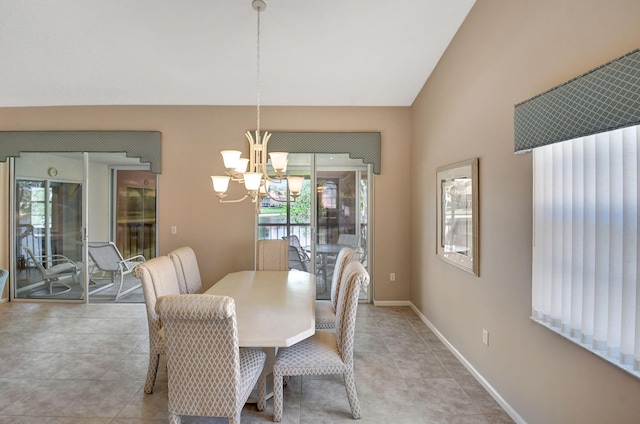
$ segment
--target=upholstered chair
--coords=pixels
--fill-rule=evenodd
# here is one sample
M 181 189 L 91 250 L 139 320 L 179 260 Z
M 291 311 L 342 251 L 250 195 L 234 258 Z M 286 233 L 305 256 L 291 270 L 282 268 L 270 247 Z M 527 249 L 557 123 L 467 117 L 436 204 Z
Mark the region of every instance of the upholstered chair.
M 345 268 L 348 263 L 359 260 L 359 256 L 352 248 L 344 247 L 339 252 L 337 257 L 332 279 L 330 296 L 330 300 L 316 300 L 315 306 L 316 320 L 316 329 L 335 329 L 336 317 L 336 311 L 338 295 L 340 288 L 342 275 Z
M 160 355 L 165 353 L 165 343 L 162 323 L 155 309 L 157 300 L 159 297 L 172 294 L 180 294 L 180 289 L 175 268 L 170 258 L 166 256 L 163 256 L 151 259 L 135 267 L 133 271 L 134 275 L 141 280 L 147 313 L 149 333 L 149 361 L 147 377 L 144 388 L 144 392 L 148 394 L 152 393 L 156 378 L 159 363 Z
M 188 246 L 183 246 L 168 253 L 175 267 L 180 288 L 180 293 L 185 294 L 196 294 L 201 292 L 202 287 L 202 283 L 196 256 L 194 250 Z
M 261 376 L 267 355 L 260 349 L 239 348 L 234 299 L 230 297 L 204 294 L 167 295 L 158 299 L 156 310 L 164 325 L 166 345 L 168 380 L 168 407 L 171 424 L 180 424 L 182 415 L 228 418 L 230 424 L 239 424 L 242 410 L 254 386 L 258 383 L 258 410 L 263 410 L 265 405 L 265 378 Z
M 258 240 L 257 245 L 256 270 L 267 271 L 285 271 L 289 270 L 289 243 L 287 240 L 277 239 L 271 239 L 267 240 Z
M 274 421 L 278 422 L 282 420 L 283 408 L 283 376 L 323 375 L 342 374 L 353 418 L 361 419 L 361 412 L 355 385 L 353 352 L 355 332 L 356 315 L 360 290 L 369 284 L 369 275 L 360 262 L 354 261 L 347 264 L 343 273 L 336 311 L 336 331 L 318 330 L 313 336 L 289 347 L 279 350 L 273 367 L 274 383 Z

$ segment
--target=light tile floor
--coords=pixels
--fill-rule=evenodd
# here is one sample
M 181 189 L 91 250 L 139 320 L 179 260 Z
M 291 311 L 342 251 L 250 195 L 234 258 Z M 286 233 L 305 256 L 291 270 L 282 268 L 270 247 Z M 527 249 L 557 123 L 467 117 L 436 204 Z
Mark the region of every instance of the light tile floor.
M 167 375 L 162 361 L 153 395 L 144 395 L 143 390 L 148 358 L 147 322 L 144 304 L 92 304 L 88 305 L 20 303 L 0 303 L 0 423 L 85 424 L 167 423 Z M 355 353 L 356 382 L 363 415 L 362 423 L 388 423 L 401 424 L 434 423 L 440 424 L 513 423 L 510 418 L 409 307 L 377 307 L 361 304 L 358 311 Z M 315 424 L 332 423 L 355 423 L 351 416 L 342 380 L 338 377 L 292 377 L 285 391 L 283 423 Z M 259 412 L 252 406 L 244 407 L 242 423 L 272 422 L 272 400 L 264 412 Z M 227 421 L 190 418 L 183 423 L 221 423 Z

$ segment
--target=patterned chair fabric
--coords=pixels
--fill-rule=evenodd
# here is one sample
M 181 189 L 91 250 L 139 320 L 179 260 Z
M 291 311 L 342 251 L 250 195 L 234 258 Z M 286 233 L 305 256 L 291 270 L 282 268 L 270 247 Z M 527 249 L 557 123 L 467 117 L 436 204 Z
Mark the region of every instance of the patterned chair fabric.
M 234 299 L 230 297 L 204 294 L 167 295 L 158 299 L 156 309 L 164 324 L 166 343 L 168 378 L 168 406 L 171 424 L 180 424 L 182 415 L 229 418 L 229 424 L 239 424 L 242 409 L 254 386 L 258 383 L 258 410 L 264 410 L 266 389 L 264 376 L 261 377 L 267 355 L 259 349 L 239 348 Z
M 133 274 L 141 280 L 147 313 L 149 333 L 149 360 L 148 371 L 144 391 L 147 394 L 151 394 L 155 383 L 158 367 L 160 355 L 165 353 L 165 343 L 163 330 L 161 321 L 155 310 L 157 299 L 163 296 L 173 294 L 180 294 L 180 289 L 175 268 L 170 258 L 166 256 L 161 256 L 147 261 L 134 268 Z
M 202 287 L 202 283 L 196 256 L 192 248 L 187 246 L 184 246 L 171 251 L 168 255 L 171 259 L 175 267 L 178 279 L 181 294 L 196 294 L 201 292 Z
M 336 321 L 336 310 L 342 275 L 347 264 L 351 262 L 359 260 L 359 255 L 351 248 L 345 247 L 340 250 L 337 257 L 332 279 L 330 300 L 316 300 L 316 329 L 334 329 Z
M 288 248 L 289 244 L 288 240 L 276 239 L 272 239 L 268 240 L 257 240 L 257 251 L 256 270 L 271 271 L 289 271 L 289 252 Z
M 361 412 L 357 396 L 353 366 L 353 353 L 357 307 L 360 290 L 369 284 L 369 275 L 360 262 L 354 261 L 346 265 L 342 278 L 341 288 L 338 294 L 338 300 L 336 312 L 336 332 L 318 330 L 313 336 L 292 346 L 279 350 L 273 367 L 274 383 L 274 421 L 278 422 L 282 420 L 283 406 L 283 376 L 342 374 L 353 418 L 361 419 Z

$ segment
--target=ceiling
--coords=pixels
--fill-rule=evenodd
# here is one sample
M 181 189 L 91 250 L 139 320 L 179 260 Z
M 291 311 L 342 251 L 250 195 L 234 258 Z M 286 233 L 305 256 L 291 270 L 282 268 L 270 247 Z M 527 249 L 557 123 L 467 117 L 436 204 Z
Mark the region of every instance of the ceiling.
M 1 0 L 0 5 L 0 107 L 83 105 L 255 105 L 257 100 L 256 68 L 257 18 L 249 0 Z M 267 8 L 261 15 L 260 104 L 266 105 L 311 106 L 410 106 L 476 0 L 324 0 L 319 2 L 306 0 L 266 0 Z

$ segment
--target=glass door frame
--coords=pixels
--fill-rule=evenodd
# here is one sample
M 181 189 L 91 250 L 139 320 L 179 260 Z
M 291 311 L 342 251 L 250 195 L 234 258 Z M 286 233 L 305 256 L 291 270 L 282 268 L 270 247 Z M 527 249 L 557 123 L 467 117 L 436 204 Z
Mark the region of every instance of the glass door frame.
M 77 278 L 82 285 L 81 298 L 75 299 L 51 297 L 44 298 L 16 296 L 18 283 L 16 271 L 18 266 L 17 238 L 16 227 L 18 220 L 16 213 L 17 209 L 17 180 L 28 180 L 32 177 L 19 176 L 16 170 L 16 158 L 8 157 L 9 197 L 9 259 L 9 266 L 11 270 L 8 283 L 9 287 L 9 300 L 20 302 L 53 302 L 76 303 L 91 303 L 90 286 L 90 273 L 91 269 L 88 252 L 88 245 L 90 226 L 90 208 L 96 206 L 91 194 L 91 164 L 96 155 L 101 155 L 107 152 L 69 152 L 77 154 L 78 167 L 81 159 L 82 172 L 77 168 L 77 176 L 73 178 L 73 182 L 82 185 L 81 219 L 80 228 L 81 259 L 76 261 L 80 265 L 80 272 Z M 149 171 L 149 165 L 144 163 L 133 165 L 108 165 L 108 183 L 110 187 L 108 191 L 108 199 L 104 205 L 109 208 L 108 221 L 105 236 L 115 240 L 115 219 L 114 215 L 115 207 L 115 170 L 142 170 Z M 50 178 L 46 176 L 35 177 L 31 179 L 46 181 L 51 180 L 65 182 L 66 178 L 60 178 L 53 170 Z M 157 177 L 152 188 L 156 194 L 155 199 L 156 221 L 154 232 L 157 225 Z M 54 152 L 28 152 L 28 154 L 35 154 L 46 155 Z M 157 252 L 157 237 L 153 236 L 154 251 Z
M 82 264 L 78 276 L 80 284 L 84 286 L 82 298 L 74 299 L 47 297 L 40 298 L 16 297 L 17 284 L 15 272 L 19 265 L 16 249 L 17 243 L 16 227 L 18 223 L 16 218 L 17 198 L 17 181 L 28 179 L 16 176 L 16 158 L 8 158 L 9 170 L 9 247 L 9 262 L 10 270 L 9 282 L 10 288 L 9 293 L 10 301 L 34 303 L 39 302 L 74 303 L 88 303 L 88 266 L 86 258 L 88 257 L 87 247 L 85 242 L 87 234 L 88 214 L 88 182 L 89 156 L 87 152 L 74 152 L 82 155 L 82 170 L 83 176 L 81 181 L 72 181 L 81 185 L 82 189 L 80 236 L 81 248 L 81 261 L 76 261 Z M 41 180 L 45 182 L 45 196 L 47 196 L 51 180 L 57 176 L 57 170 L 50 169 L 51 179 L 47 178 L 34 177 L 33 180 Z M 49 223 L 48 203 L 45 197 L 45 228 Z M 47 152 L 35 152 L 32 154 L 47 154 Z M 65 182 L 63 178 L 55 181 Z M 50 237 L 45 234 L 45 238 Z

